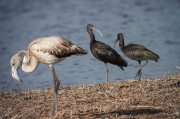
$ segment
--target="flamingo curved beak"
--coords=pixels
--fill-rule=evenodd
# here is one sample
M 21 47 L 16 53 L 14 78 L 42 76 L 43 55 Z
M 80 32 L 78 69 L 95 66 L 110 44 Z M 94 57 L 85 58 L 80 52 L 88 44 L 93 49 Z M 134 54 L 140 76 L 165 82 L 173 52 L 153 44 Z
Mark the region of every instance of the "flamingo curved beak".
M 103 37 L 102 33 L 97 29 L 94 27 L 91 28 L 94 30 L 95 30 Z
M 115 45 L 118 40 L 118 38 L 115 42 L 114 47 L 115 49 Z
M 11 70 L 12 76 L 14 79 L 22 83 L 22 81 L 19 77 L 18 75 L 17 68 L 16 68 L 13 66 Z

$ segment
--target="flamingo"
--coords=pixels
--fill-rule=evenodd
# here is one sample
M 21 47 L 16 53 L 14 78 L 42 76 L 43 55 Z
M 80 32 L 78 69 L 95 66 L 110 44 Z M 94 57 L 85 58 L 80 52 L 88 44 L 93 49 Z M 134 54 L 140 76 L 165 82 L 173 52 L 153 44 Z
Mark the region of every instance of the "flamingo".
M 18 70 L 21 64 L 22 66 L 22 70 L 27 73 L 35 71 L 38 66 L 39 63 L 43 63 L 49 65 L 50 69 L 51 69 L 54 82 L 54 99 L 52 108 L 51 115 L 53 115 L 58 112 L 58 102 L 57 98 L 60 82 L 55 72 L 54 65 L 62 61 L 67 57 L 71 56 L 72 55 L 83 55 L 87 54 L 87 51 L 80 47 L 74 44 L 70 41 L 64 38 L 56 36 L 51 36 L 49 37 L 39 38 L 30 43 L 30 44 L 27 51 L 24 50 L 20 51 L 12 57 L 10 62 L 12 70 L 11 69 L 12 77 L 15 79 L 20 82 L 22 82 L 18 75 Z

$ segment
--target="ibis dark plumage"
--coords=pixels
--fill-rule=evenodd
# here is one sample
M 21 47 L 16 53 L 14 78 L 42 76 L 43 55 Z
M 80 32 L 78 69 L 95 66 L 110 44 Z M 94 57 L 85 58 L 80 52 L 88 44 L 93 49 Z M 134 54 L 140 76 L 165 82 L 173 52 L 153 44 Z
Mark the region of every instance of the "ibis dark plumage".
M 127 63 L 128 64 L 126 60 L 121 57 L 114 49 L 107 45 L 99 41 L 96 41 L 94 34 L 92 31 L 93 30 L 95 30 L 101 34 L 101 36 L 102 36 L 101 32 L 95 28 L 92 24 L 88 24 L 87 27 L 87 31 L 89 34 L 91 40 L 90 43 L 90 49 L 94 57 L 101 61 L 105 63 L 106 69 L 106 81 L 108 84 L 108 75 L 109 69 L 108 71 L 107 63 L 113 64 L 119 66 L 123 71 L 123 67 L 127 67 Z
M 158 62 L 159 56 L 145 47 L 145 46 L 138 44 L 130 44 L 125 46 L 124 41 L 124 37 L 122 33 L 118 33 L 117 35 L 117 39 L 114 45 L 114 48 L 116 43 L 119 39 L 119 46 L 122 52 L 129 58 L 133 60 L 139 61 L 138 62 L 140 66 L 140 67 L 135 77 L 135 78 L 138 77 L 139 77 L 139 81 L 141 79 L 142 69 L 148 62 L 148 60 L 153 60 L 157 62 Z M 141 68 L 141 61 L 146 61 L 146 62 Z

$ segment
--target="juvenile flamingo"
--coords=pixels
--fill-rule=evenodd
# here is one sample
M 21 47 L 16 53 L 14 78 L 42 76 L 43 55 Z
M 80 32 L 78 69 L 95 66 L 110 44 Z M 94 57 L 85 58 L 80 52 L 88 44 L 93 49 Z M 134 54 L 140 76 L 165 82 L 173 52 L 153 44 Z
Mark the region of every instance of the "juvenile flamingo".
M 58 108 L 58 96 L 57 98 L 60 82 L 55 72 L 53 65 L 54 65 L 62 61 L 67 57 L 71 56 L 72 55 L 83 55 L 87 54 L 87 51 L 86 51 L 82 48 L 63 38 L 56 36 L 50 36 L 52 37 L 39 38 L 30 43 L 30 44 L 27 51 L 23 51 L 25 50 L 20 51 L 11 58 L 11 62 L 10 62 L 12 69 L 12 77 L 17 80 L 17 81 L 22 82 L 18 75 L 18 69 L 22 64 L 22 70 L 27 73 L 35 71 L 39 63 L 43 63 L 49 65 L 50 69 L 51 69 L 54 82 L 54 98 L 51 115 L 54 115 L 55 111 L 57 114 Z

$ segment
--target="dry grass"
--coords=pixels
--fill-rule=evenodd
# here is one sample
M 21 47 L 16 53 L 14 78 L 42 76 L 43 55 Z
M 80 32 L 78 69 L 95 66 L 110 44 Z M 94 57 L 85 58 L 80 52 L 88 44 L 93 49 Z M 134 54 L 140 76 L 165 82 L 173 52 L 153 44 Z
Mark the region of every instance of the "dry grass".
M 1 93 L 0 104 L 0 119 L 35 119 L 39 118 L 43 119 L 47 119 L 52 118 L 56 119 L 60 118 L 65 119 L 69 118 L 76 119 L 101 119 L 126 118 L 131 119 L 138 118 L 142 119 L 147 118 L 166 118 L 170 119 L 175 118 L 179 118 L 180 106 L 180 74 L 176 74 L 178 75 L 166 76 L 161 78 L 149 79 L 144 79 L 140 81 L 134 80 L 128 80 L 123 82 L 119 82 L 104 84 L 96 84 L 88 86 L 83 86 L 67 87 L 59 89 L 59 96 L 58 101 L 59 112 L 55 116 L 51 117 L 49 114 L 51 110 L 53 95 L 53 90 L 51 89 L 32 91 L 27 92 L 7 93 Z

